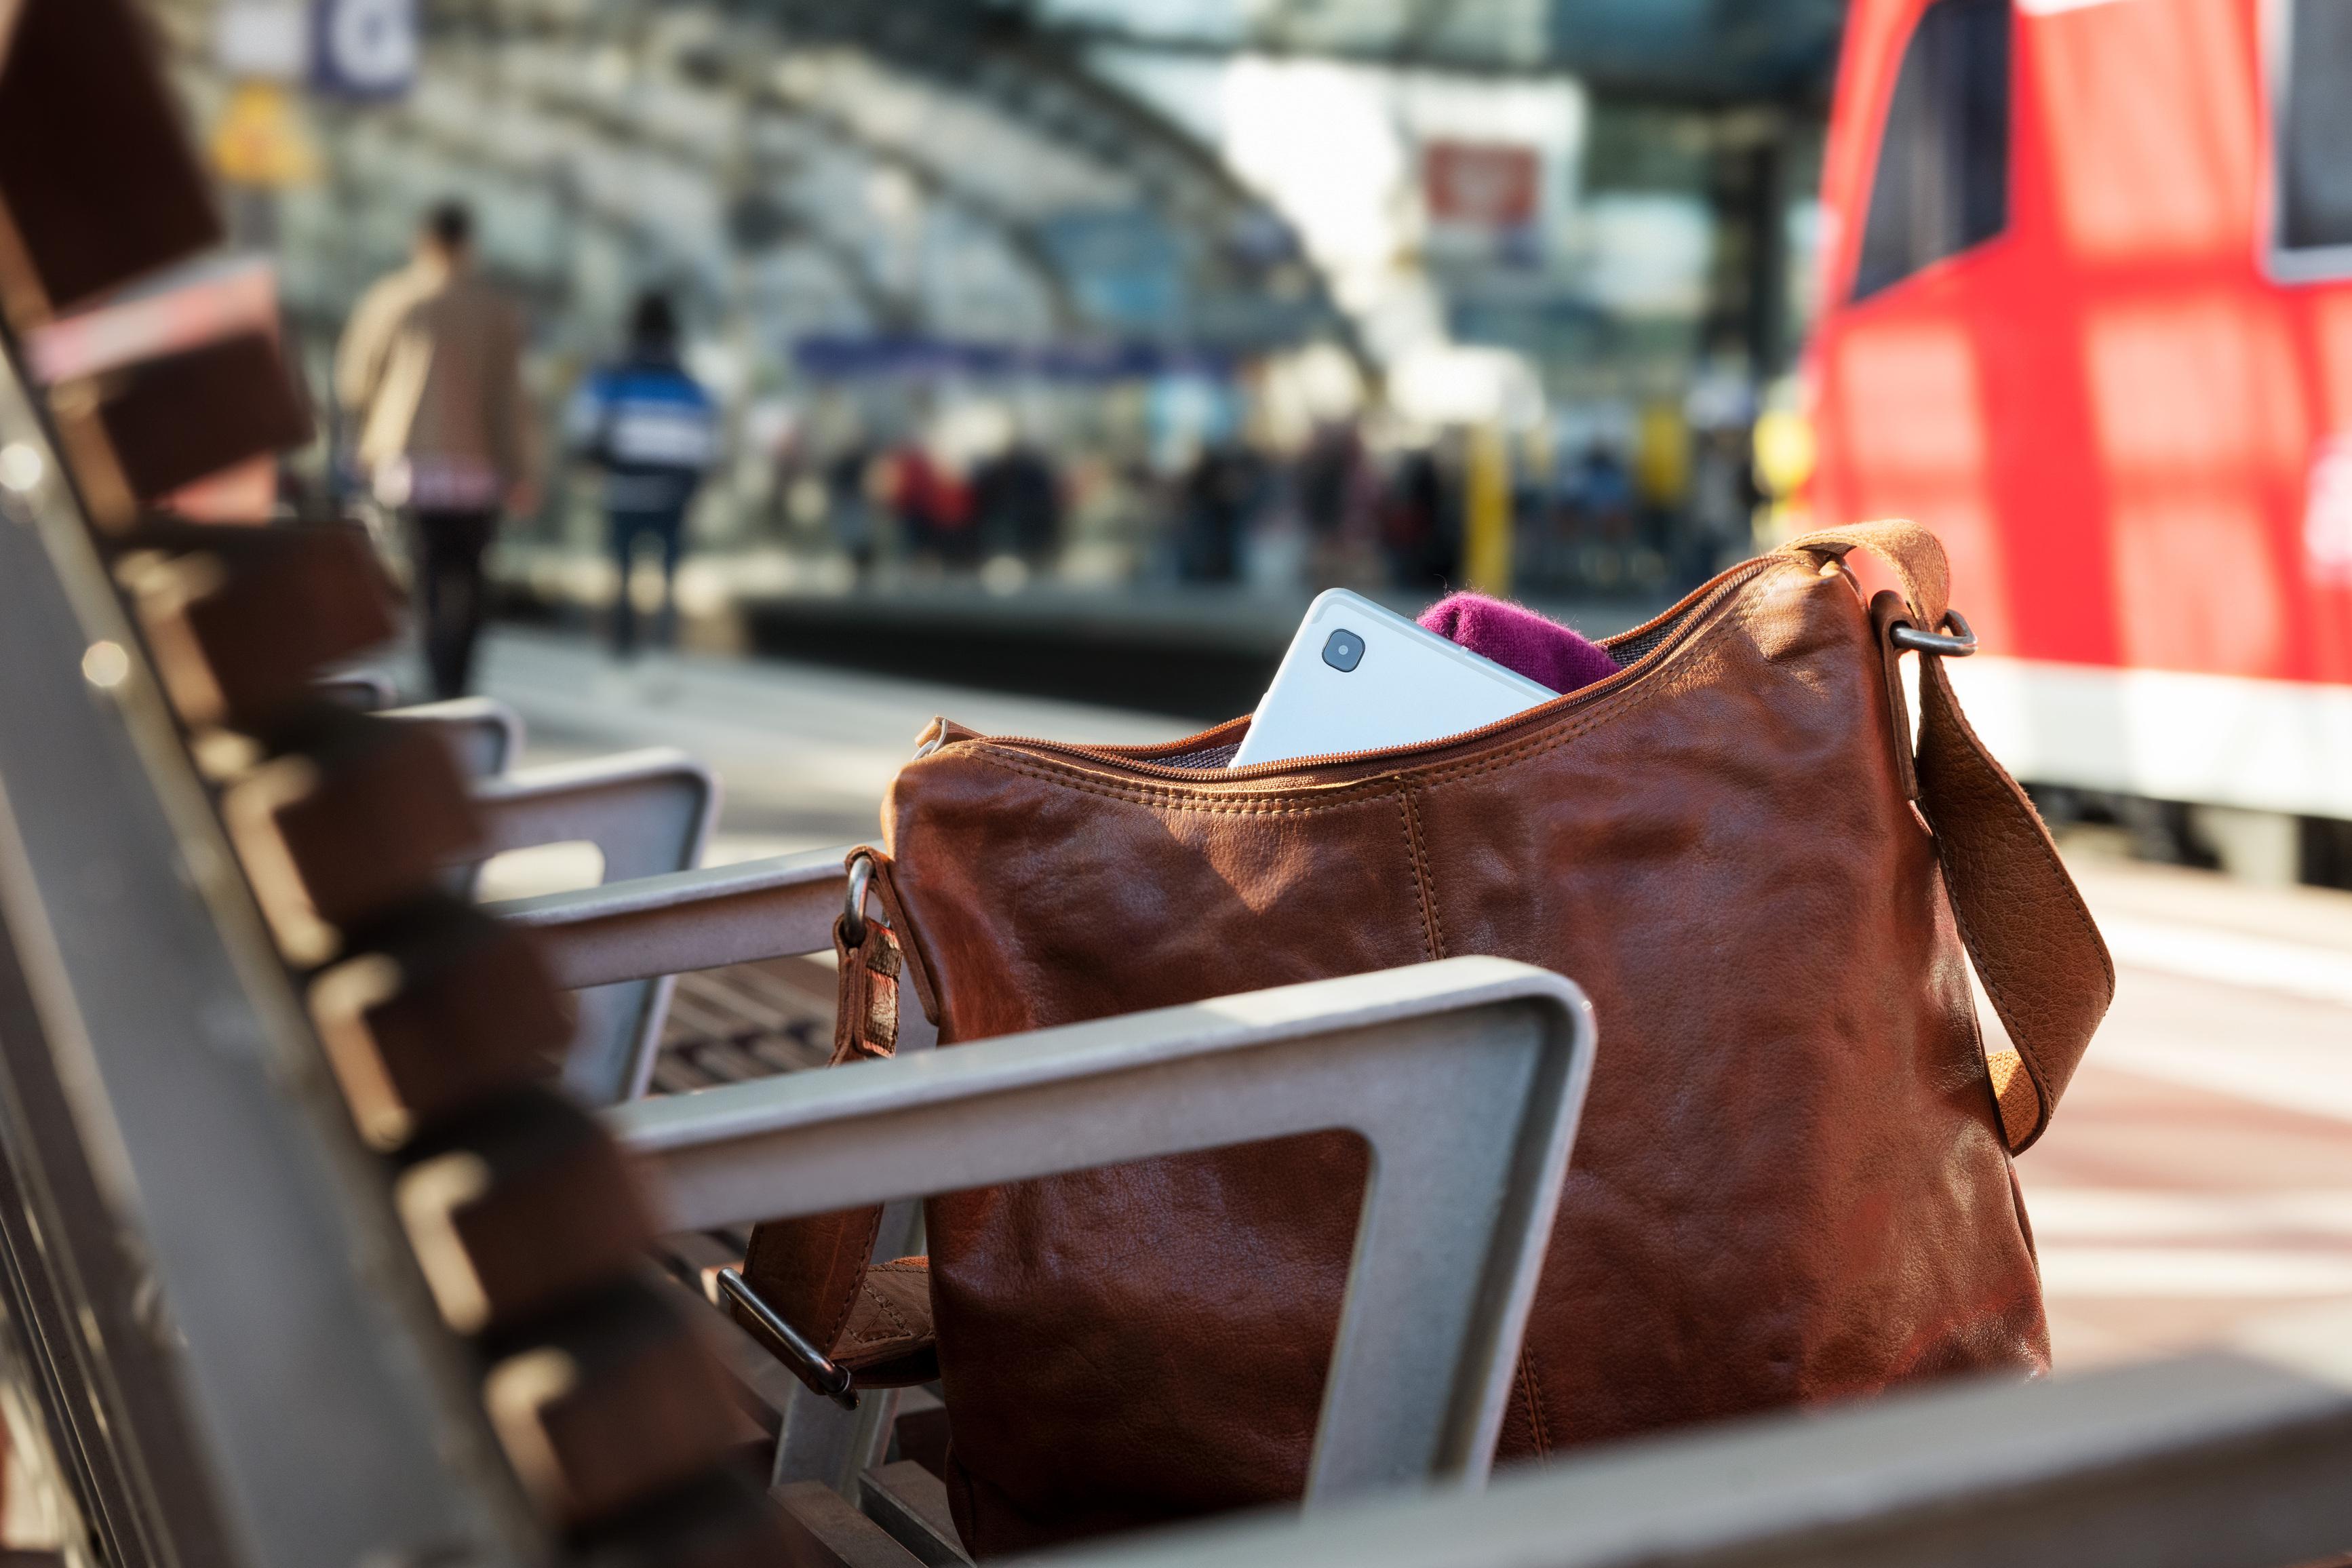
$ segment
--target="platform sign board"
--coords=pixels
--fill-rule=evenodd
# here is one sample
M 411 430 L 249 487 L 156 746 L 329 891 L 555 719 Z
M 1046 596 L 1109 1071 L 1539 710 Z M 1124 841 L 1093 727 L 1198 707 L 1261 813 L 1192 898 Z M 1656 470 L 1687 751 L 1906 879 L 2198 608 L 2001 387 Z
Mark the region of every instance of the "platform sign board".
M 1441 268 L 1441 281 L 1450 296 L 1458 296 L 1473 279 L 1463 272 L 1466 268 L 1485 285 L 1496 268 L 1525 274 L 1541 271 L 1546 255 L 1541 220 L 1545 205 L 1546 163 L 1542 149 L 1531 143 L 1437 138 L 1421 143 L 1421 192 L 1429 224 L 1424 237 L 1425 253 Z
M 311 87 L 320 94 L 346 99 L 378 100 L 403 96 L 413 86 L 419 66 L 420 46 L 417 0 L 312 0 Z
M 214 37 L 215 62 L 224 74 L 236 80 L 300 81 L 308 72 L 310 22 L 307 0 L 226 0 L 215 15 Z
M 1437 223 L 1494 232 L 1522 227 L 1533 222 L 1538 212 L 1542 172 L 1540 154 L 1534 146 L 1433 139 L 1422 150 L 1424 197 L 1432 219 Z
M 1150 334 L 1174 333 L 1183 329 L 1188 305 L 1185 240 L 1157 214 L 1143 207 L 1069 210 L 1053 215 L 1039 226 L 1041 237 L 1082 310 L 1094 321 L 1120 331 Z

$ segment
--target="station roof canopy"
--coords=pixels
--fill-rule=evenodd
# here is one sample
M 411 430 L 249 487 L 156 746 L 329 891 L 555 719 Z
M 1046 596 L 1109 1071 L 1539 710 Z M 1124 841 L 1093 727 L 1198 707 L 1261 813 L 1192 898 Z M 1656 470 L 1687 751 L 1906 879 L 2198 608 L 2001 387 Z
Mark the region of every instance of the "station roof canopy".
M 1818 97 L 1829 83 L 1845 0 L 970 0 L 976 9 L 1007 11 L 1043 29 L 1107 44 L 1190 52 L 1306 54 L 1473 72 L 1563 72 L 1578 76 L 1597 92 L 1631 98 L 1718 103 Z
M 324 318 L 401 247 L 416 206 L 450 189 L 475 193 L 501 263 L 561 300 L 578 300 L 586 235 L 628 274 L 737 300 L 780 331 L 972 334 L 1033 342 L 1137 337 L 1238 350 L 1352 331 L 1292 225 L 1205 138 L 1136 87 L 1121 60 L 1287 55 L 1498 77 L 1572 76 L 1595 93 L 1702 105 L 1816 100 L 1832 68 L 1842 0 L 425 0 L 425 69 L 404 100 L 326 113 L 321 132 L 339 149 L 335 216 L 312 230 L 339 253 L 306 303 Z M 191 75 L 206 71 L 215 0 L 152 0 Z

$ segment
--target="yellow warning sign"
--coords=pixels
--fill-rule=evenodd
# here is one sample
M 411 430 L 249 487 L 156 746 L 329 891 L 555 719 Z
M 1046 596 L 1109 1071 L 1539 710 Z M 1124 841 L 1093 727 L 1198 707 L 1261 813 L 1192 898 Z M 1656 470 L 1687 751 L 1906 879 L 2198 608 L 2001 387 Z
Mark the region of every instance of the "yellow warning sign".
M 266 187 L 284 187 L 311 184 L 320 177 L 320 154 L 285 88 L 269 81 L 249 81 L 237 85 L 212 134 L 208 150 L 216 174 L 230 183 Z

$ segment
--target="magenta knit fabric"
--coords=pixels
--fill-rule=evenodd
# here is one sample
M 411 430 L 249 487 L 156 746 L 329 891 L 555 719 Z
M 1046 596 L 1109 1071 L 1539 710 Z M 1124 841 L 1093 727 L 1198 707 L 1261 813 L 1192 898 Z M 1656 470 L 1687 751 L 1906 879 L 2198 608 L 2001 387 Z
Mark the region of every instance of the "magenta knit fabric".
M 1525 607 L 1471 592 L 1458 592 L 1430 606 L 1419 618 L 1420 626 L 1562 695 L 1613 674 L 1621 667 L 1606 650 L 1570 628 Z

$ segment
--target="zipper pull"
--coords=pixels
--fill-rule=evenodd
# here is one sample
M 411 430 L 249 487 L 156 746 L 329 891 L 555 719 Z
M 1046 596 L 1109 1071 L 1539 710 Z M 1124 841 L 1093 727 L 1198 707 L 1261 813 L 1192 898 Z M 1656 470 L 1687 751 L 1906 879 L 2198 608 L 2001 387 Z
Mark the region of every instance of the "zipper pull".
M 935 718 L 918 734 L 914 757 L 916 761 L 928 756 L 944 746 L 980 737 L 980 731 L 939 715 Z

